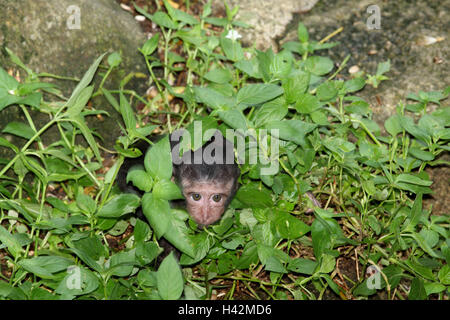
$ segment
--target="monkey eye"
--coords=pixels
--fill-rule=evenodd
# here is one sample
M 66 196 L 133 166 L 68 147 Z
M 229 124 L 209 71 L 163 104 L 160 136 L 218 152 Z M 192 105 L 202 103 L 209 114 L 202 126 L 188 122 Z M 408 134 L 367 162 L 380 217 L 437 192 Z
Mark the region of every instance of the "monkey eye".
M 198 193 L 193 193 L 192 195 L 191 193 L 191 198 L 195 201 L 199 201 L 201 199 L 201 195 Z
M 223 197 L 219 194 L 214 194 L 212 198 L 214 202 L 219 202 L 222 198 Z

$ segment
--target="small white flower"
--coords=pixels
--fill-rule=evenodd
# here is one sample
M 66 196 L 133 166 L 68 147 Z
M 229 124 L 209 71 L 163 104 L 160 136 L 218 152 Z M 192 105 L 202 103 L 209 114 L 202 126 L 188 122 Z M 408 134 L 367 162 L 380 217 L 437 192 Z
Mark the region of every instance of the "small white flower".
M 233 41 L 237 40 L 238 39 L 243 37 L 235 30 L 229 30 L 228 35 L 227 33 L 226 38 L 231 39 Z

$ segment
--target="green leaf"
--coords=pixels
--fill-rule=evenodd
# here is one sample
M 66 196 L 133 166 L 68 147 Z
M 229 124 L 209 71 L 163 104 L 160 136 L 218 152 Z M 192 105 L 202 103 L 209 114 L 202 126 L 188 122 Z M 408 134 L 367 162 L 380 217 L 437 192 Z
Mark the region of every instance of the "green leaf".
M 27 96 L 32 94 L 36 91 L 40 89 L 51 89 L 55 87 L 56 87 L 56 85 L 48 83 L 38 82 L 30 82 L 26 83 L 20 83 L 16 91 L 16 95 L 23 96 Z
M 4 47 L 4 48 L 8 54 L 10 59 L 13 63 L 17 65 L 23 69 L 27 72 L 27 74 L 31 76 L 31 78 L 35 78 L 35 73 L 23 63 L 17 55 L 7 47 Z M 0 78 L 0 83 L 3 82 Z
M 299 22 L 298 26 L 297 31 L 298 38 L 301 43 L 307 43 L 309 40 L 309 35 L 307 30 L 304 24 L 300 22 Z
M 114 97 L 107 89 L 103 88 L 101 88 L 101 92 L 102 92 L 109 103 L 113 106 L 116 111 L 120 113 L 120 109 L 119 105 L 117 101 Z
M 158 25 L 158 26 L 163 27 L 170 29 L 177 29 L 178 27 L 178 23 L 174 21 L 165 13 L 161 11 L 157 11 L 154 15 L 151 16 L 151 20 Z
M 273 99 L 277 97 L 283 93 L 283 89 L 280 86 L 272 84 L 247 84 L 238 91 L 237 96 L 237 100 L 238 104 L 242 103 L 248 105 L 256 105 Z
M 410 235 L 417 243 L 422 249 L 432 257 L 436 258 L 440 258 L 438 254 L 431 248 L 423 237 L 420 233 L 411 233 Z
M 130 275 L 133 270 L 134 265 L 136 264 L 135 255 L 135 250 L 131 250 L 129 251 L 123 251 L 116 253 L 112 255 L 109 261 L 110 262 L 108 270 L 110 273 L 112 275 L 120 277 L 126 277 Z
M 291 52 L 287 50 L 283 50 L 275 55 L 274 56 L 270 64 L 269 69 L 271 74 L 276 78 L 284 78 L 292 71 L 293 67 L 292 68 L 293 62 L 293 57 Z
M 318 272 L 323 273 L 329 273 L 333 271 L 336 265 L 336 258 L 328 254 L 322 254 L 320 260 L 320 266 Z
M 256 57 L 254 57 L 249 60 L 240 60 L 234 63 L 234 66 L 238 69 L 244 72 L 249 76 L 253 78 L 259 79 L 263 76 L 260 73 L 258 62 Z
M 205 233 L 198 233 L 194 235 L 188 236 L 186 232 L 186 238 L 189 242 L 191 247 L 190 250 L 192 252 L 186 252 L 181 256 L 180 261 L 180 265 L 192 265 L 197 263 L 206 257 L 206 256 L 215 243 L 215 241 Z M 195 248 L 195 250 L 192 249 Z
M 282 238 L 289 239 L 293 240 L 298 238 L 310 231 L 310 227 L 303 222 L 297 218 L 288 213 L 283 211 L 277 210 L 275 213 L 274 223 L 276 229 L 279 233 Z
M 420 219 L 422 215 L 422 194 L 419 193 L 416 197 L 413 205 L 410 211 L 410 212 L 409 216 L 410 220 L 408 227 L 409 230 L 414 230 L 414 228 L 420 220 Z
M 31 94 L 27 96 L 23 97 L 10 94 L 6 89 L 0 88 L 0 111 L 4 108 L 10 105 L 17 104 L 22 104 L 29 105 L 35 107 L 39 109 L 41 100 L 42 98 L 42 94 L 37 92 Z
M 303 258 L 295 258 L 290 261 L 287 267 L 288 270 L 291 271 L 298 273 L 306 274 L 308 275 L 312 275 L 318 264 L 318 262 L 311 260 Z
M 431 161 L 435 159 L 434 155 L 430 152 L 422 150 L 416 147 L 411 147 L 408 151 L 409 154 L 420 160 L 425 161 Z
M 77 206 L 83 211 L 92 214 L 96 211 L 97 205 L 95 201 L 92 198 L 85 194 L 81 193 L 79 193 L 76 199 L 76 202 Z
M 23 252 L 23 248 L 22 250 L 21 245 L 18 241 L 17 238 L 13 237 L 9 231 L 2 226 L 0 224 L 0 241 L 2 245 L 6 246 L 11 254 L 16 258 Z
M 313 245 L 314 254 L 317 259 L 320 259 L 321 256 L 331 250 L 336 243 L 337 239 L 343 238 L 342 230 L 340 228 L 338 224 L 335 220 L 327 218 L 323 218 L 315 212 L 316 218 L 311 226 L 311 234 Z
M 47 196 L 46 201 L 54 207 L 63 212 L 69 213 L 70 211 L 69 207 L 61 200 L 59 198 L 52 196 Z
M 162 248 L 158 247 L 158 245 L 153 242 L 138 242 L 137 246 L 136 247 L 136 258 L 142 263 L 140 264 L 146 265 L 153 261 L 163 250 Z
M 350 93 L 358 91 L 364 88 L 365 84 L 365 80 L 363 78 L 359 77 L 357 77 L 344 82 L 344 84 L 343 89 L 344 89 L 346 93 Z
M 342 157 L 344 157 L 346 153 L 350 152 L 356 149 L 355 145 L 352 143 L 341 138 L 337 137 L 328 137 L 323 141 L 323 145 L 328 149 L 341 156 Z
M 234 41 L 225 37 L 224 33 L 220 38 L 220 43 L 226 57 L 230 60 L 234 62 L 241 61 L 239 60 L 244 60 L 244 52 L 241 45 L 238 41 Z
M 271 48 L 270 48 L 265 52 L 263 52 L 258 50 L 256 51 L 257 55 L 256 55 L 258 63 L 259 71 L 264 81 L 264 82 L 268 82 L 271 80 L 272 76 L 270 72 L 270 66 L 273 59 L 274 54 Z
M 169 140 L 168 136 L 161 139 L 150 148 L 148 150 L 145 155 L 144 164 L 146 171 L 150 173 L 153 178 L 157 178 L 161 180 L 169 180 L 172 176 L 172 157 Z
M 427 282 L 423 284 L 424 285 L 427 296 L 438 293 L 443 292 L 446 288 L 446 286 L 440 283 L 436 282 L 431 282 L 433 283 Z
M 439 240 L 439 233 L 435 231 L 432 230 L 422 229 L 419 233 L 425 241 L 430 248 L 432 248 L 436 246 L 438 244 Z
M 338 93 L 338 90 L 335 86 L 333 82 L 327 81 L 317 87 L 317 98 L 321 100 L 322 101 L 330 101 L 334 100 Z
M 110 218 L 117 218 L 123 215 L 134 212 L 140 204 L 140 199 L 137 195 L 129 193 L 125 193 L 114 197 L 106 202 L 106 204 L 98 211 L 97 216 L 101 217 Z
M 167 200 L 161 199 L 156 197 L 150 193 L 145 193 L 142 199 L 142 206 L 143 212 L 153 230 L 154 230 L 158 238 L 158 239 L 165 234 L 169 227 L 170 219 L 170 206 Z
M 284 93 L 287 103 L 291 104 L 297 101 L 298 97 L 305 93 L 308 88 L 310 80 L 310 73 L 306 72 L 297 71 L 292 75 L 286 78 L 283 78 L 282 82 L 282 86 L 284 90 Z
M 450 285 L 450 266 L 447 264 L 445 264 L 440 270 L 438 274 L 439 281 L 443 284 L 446 285 Z
M 381 75 L 389 71 L 390 69 L 390 60 L 388 59 L 387 61 L 379 63 L 377 67 L 376 75 Z
M 306 145 L 305 139 L 305 135 L 315 129 L 318 125 L 298 120 L 282 120 L 280 121 L 272 121 L 264 125 L 264 128 L 269 129 L 279 130 L 279 138 L 284 139 L 282 140 L 292 141 L 300 145 Z M 275 130 L 270 134 L 277 136 Z
M 10 293 L 14 290 L 14 287 L 8 283 L 4 281 L 0 281 L 0 297 L 5 298 L 7 298 Z
M 188 13 L 181 10 L 175 9 L 173 13 L 173 18 L 178 21 L 180 21 L 186 23 L 186 24 L 195 25 L 199 24 L 199 21 L 192 15 L 188 14 Z
M 306 59 L 306 60 L 304 65 L 306 70 L 310 72 L 315 75 L 320 76 L 324 75 L 328 73 L 332 70 L 334 66 L 333 62 L 330 58 L 326 57 L 316 56 L 311 56 Z
M 426 143 L 431 142 L 431 138 L 429 134 L 424 130 L 418 126 L 414 124 L 414 122 L 412 118 L 405 116 L 401 116 L 400 118 L 399 116 L 399 121 L 403 129 L 405 130 L 413 136 L 418 139 Z
M 120 93 L 120 104 L 119 106 L 121 115 L 122 115 L 126 129 L 133 132 L 136 128 L 137 121 L 133 110 L 130 105 L 128 101 L 125 97 L 122 91 Z
M 356 296 L 369 296 L 374 294 L 378 291 L 374 288 L 369 288 L 369 287 L 368 283 L 369 279 L 366 279 L 356 287 L 353 291 L 353 295 Z
M 133 235 L 134 233 L 134 238 L 136 242 L 143 242 L 149 239 L 151 232 L 149 225 L 145 222 L 140 219 L 137 219 L 134 228 Z
M 211 108 L 216 109 L 221 108 L 225 106 L 230 108 L 235 106 L 236 102 L 234 98 L 227 97 L 221 93 L 211 88 L 207 87 L 192 87 L 197 100 L 202 103 Z
M 108 256 L 108 252 L 107 248 L 103 245 L 101 241 L 97 235 L 86 236 L 84 235 L 79 235 L 84 237 L 80 238 L 82 239 L 72 240 L 69 242 L 69 246 L 74 253 L 85 263 L 94 270 L 98 272 L 103 272 L 103 262 Z M 80 234 L 73 234 L 71 238 L 75 238 Z
M 183 291 L 184 284 L 183 277 L 181 270 L 172 252 L 163 260 L 158 270 L 156 275 L 158 292 L 162 299 L 167 300 L 176 300 L 180 298 Z
M 399 183 L 402 182 L 407 183 L 424 186 L 431 186 L 433 183 L 433 181 L 428 181 L 420 178 L 420 177 L 410 174 L 400 174 L 396 177 L 395 182 L 395 183 Z
M 345 105 L 345 110 L 350 113 L 357 114 L 365 116 L 369 115 L 371 112 L 370 106 L 367 102 L 363 101 L 353 101 L 350 105 L 346 106 Z
M 147 269 L 143 269 L 139 271 L 137 278 L 138 282 L 140 286 L 151 287 L 156 287 L 156 273 L 155 271 L 151 271 Z M 158 294 L 155 298 L 160 299 L 160 297 Z
M 379 235 L 381 231 L 381 226 L 379 222 L 375 216 L 373 215 L 369 215 L 367 219 L 369 226 L 374 230 L 377 235 Z
M 229 250 L 235 250 L 240 246 L 242 246 L 243 247 L 245 243 L 246 242 L 244 237 L 243 236 L 239 234 L 236 234 L 223 241 L 222 242 L 222 247 Z
M 61 298 L 67 299 L 71 299 L 75 296 L 84 295 L 88 294 L 92 292 L 98 288 L 100 281 L 95 274 L 95 273 L 86 268 L 77 266 L 72 266 L 74 267 L 68 269 L 68 275 L 61 280 L 55 292 L 61 295 Z
M 3 133 L 7 133 L 18 136 L 24 138 L 28 140 L 32 138 L 35 134 L 36 132 L 27 124 L 21 122 L 17 122 L 13 121 L 8 123 L 2 131 Z
M 408 297 L 409 300 L 426 300 L 427 298 L 426 291 L 425 289 L 423 280 L 419 278 L 414 278 L 412 281 L 410 291 Z
M 176 210 L 172 210 L 170 213 L 170 219 L 167 230 L 164 236 L 167 240 L 179 250 L 190 257 L 195 259 L 199 253 L 199 251 L 203 251 L 205 243 L 200 244 L 196 244 L 194 240 L 190 234 L 190 232 L 184 220 L 181 219 Z M 202 259 L 209 249 L 209 246 L 204 253 Z
M 283 263 L 289 262 L 289 256 L 284 252 L 278 249 L 272 247 L 268 245 L 260 243 L 261 244 L 257 244 L 258 256 L 262 264 L 266 265 L 269 261 L 273 266 L 279 265 L 278 266 Z M 271 258 L 275 258 L 280 264 L 276 263 L 273 259 L 271 262 Z
M 298 96 L 297 101 L 295 105 L 295 109 L 300 113 L 308 114 L 313 112 L 320 108 L 321 103 L 317 97 L 312 95 L 308 93 L 305 93 Z
M 273 256 L 270 256 L 266 261 L 265 266 L 265 270 L 273 272 L 282 273 L 287 273 L 287 271 L 286 269 L 280 260 Z
M 149 56 L 155 51 L 158 46 L 159 40 L 159 33 L 156 33 L 156 34 L 146 41 L 140 50 L 145 56 Z
M 119 66 L 122 60 L 122 59 L 119 52 L 116 52 L 118 51 L 112 53 L 108 56 L 107 60 L 110 67 L 115 67 Z
M 7 73 L 4 69 L 0 67 L 0 89 L 4 89 L 6 91 L 13 91 L 18 87 L 19 83 L 16 79 Z
M 81 130 L 82 134 L 88 143 L 93 152 L 96 157 L 98 162 L 102 164 L 102 159 L 100 154 L 99 149 L 91 132 L 89 128 L 86 124 L 82 116 L 80 115 L 79 115 L 72 118 L 71 121 L 76 126 Z
M 133 185 L 142 191 L 146 192 L 150 192 L 153 186 L 153 179 L 151 175 L 146 171 L 145 171 L 143 166 L 142 165 L 139 165 L 131 167 L 127 174 L 126 181 L 127 183 L 131 181 Z
M 86 175 L 88 173 L 84 172 L 68 172 L 64 173 L 52 173 L 48 175 L 47 180 L 47 181 L 52 182 L 59 182 L 69 180 L 77 180 Z
M 183 199 L 183 195 L 182 195 L 180 190 L 176 184 L 170 180 L 161 180 L 156 183 L 155 184 L 153 188 L 153 193 L 155 197 L 167 200 L 170 200 Z
M 232 109 L 232 110 L 223 111 L 219 111 L 218 114 L 219 118 L 232 128 L 235 129 L 241 129 L 245 131 L 247 130 L 247 122 L 245 117 L 242 112 L 236 109 Z
M 138 135 L 138 137 L 145 137 L 151 134 L 158 126 L 156 125 L 145 125 L 147 126 L 140 127 L 135 129 Z
M 383 272 L 386 276 L 391 287 L 391 289 L 397 287 L 404 275 L 402 269 L 399 267 L 394 265 L 390 265 L 383 269 Z M 385 281 L 383 277 L 381 277 L 381 287 L 385 287 L 386 285 Z
M 249 207 L 256 208 L 264 208 L 273 206 L 273 202 L 272 200 L 270 191 L 263 187 L 260 188 L 256 183 L 252 183 L 243 186 L 239 189 L 236 195 L 237 199 L 244 204 Z
M 68 106 L 72 106 L 79 97 L 81 93 L 89 84 L 92 80 L 96 72 L 99 65 L 106 53 L 105 53 L 98 57 L 94 62 L 83 76 L 83 77 L 77 85 L 68 101 L 67 101 L 65 105 Z
M 209 16 L 211 13 L 212 12 L 211 7 L 212 1 L 210 0 L 203 6 L 203 11 L 201 16 L 203 19 Z
M 33 172 L 42 182 L 47 183 L 48 181 L 47 179 L 48 175 L 46 171 L 35 158 L 34 158 L 30 156 L 24 156 L 24 154 L 20 154 L 20 158 L 23 163 L 27 169 Z
M 11 149 L 16 153 L 20 152 L 19 151 L 19 149 L 13 144 L 6 139 L 2 137 L 0 137 L 0 146 L 6 147 Z
M 260 223 L 256 224 L 251 230 L 251 234 L 256 242 L 264 244 L 273 247 L 276 245 L 277 241 L 282 240 L 277 236 L 279 235 L 274 234 L 272 228 L 273 230 L 272 224 L 274 224 L 270 221 L 266 221 L 268 222 Z M 255 216 L 258 220 L 260 220 L 256 215 L 255 213 L 264 210 L 253 209 Z M 266 211 L 270 209 L 266 209 L 265 212 Z
M 232 76 L 230 71 L 229 69 L 221 68 L 216 68 L 206 73 L 204 77 L 209 81 L 221 84 L 230 82 L 232 80 Z
M 265 103 L 260 107 L 256 111 L 253 120 L 256 128 L 258 128 L 269 122 L 274 121 L 279 121 L 283 119 L 287 115 L 288 111 L 288 107 L 284 98 L 285 97 L 280 97 Z
M 237 263 L 236 264 L 236 268 L 241 270 L 244 269 L 248 269 L 252 264 L 256 264 L 259 260 L 258 256 L 257 247 L 255 243 L 253 242 L 247 242 L 247 243 L 244 247 L 243 251 Z
M 29 259 L 20 260 L 18 263 L 21 267 L 30 272 L 41 278 L 46 279 L 52 279 L 56 277 L 55 273 L 65 270 L 70 266 L 74 264 L 72 260 L 58 256 L 40 256 Z
M 183 11 L 173 8 L 167 0 L 164 0 L 164 6 L 166 7 L 167 11 L 173 20 L 184 22 L 184 23 L 194 25 L 199 23 L 197 19 L 193 16 Z

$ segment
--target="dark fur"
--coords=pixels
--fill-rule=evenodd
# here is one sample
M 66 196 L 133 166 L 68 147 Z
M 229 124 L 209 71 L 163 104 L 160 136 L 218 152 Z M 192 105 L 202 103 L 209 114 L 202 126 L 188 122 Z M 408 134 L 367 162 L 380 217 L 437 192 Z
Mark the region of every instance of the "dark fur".
M 235 194 L 238 188 L 238 183 L 237 181 L 240 175 L 240 170 L 233 157 L 233 163 L 227 163 L 227 153 L 233 152 L 233 147 L 231 143 L 223 137 L 223 135 L 217 130 L 216 134 L 200 148 L 195 151 L 189 151 L 183 154 L 181 164 L 173 164 L 173 175 L 176 182 L 182 190 L 182 181 L 207 181 L 213 184 L 225 184 L 231 180 L 233 183 L 231 193 L 225 205 L 225 209 L 231 201 Z M 203 160 L 201 164 L 194 164 L 195 157 L 202 157 L 205 149 L 212 144 L 222 151 L 217 156 L 218 163 L 215 162 L 207 165 Z M 172 153 L 174 149 L 178 142 L 179 141 L 171 141 Z M 211 156 L 216 156 L 214 151 Z

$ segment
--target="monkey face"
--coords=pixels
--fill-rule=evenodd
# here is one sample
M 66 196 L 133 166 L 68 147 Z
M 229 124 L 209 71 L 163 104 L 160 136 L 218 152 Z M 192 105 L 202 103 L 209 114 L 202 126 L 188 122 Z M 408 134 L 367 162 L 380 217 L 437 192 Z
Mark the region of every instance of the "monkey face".
M 229 199 L 232 193 L 233 182 L 225 183 L 216 183 L 209 181 L 197 182 L 199 181 L 183 186 L 183 191 L 186 201 L 186 208 L 189 213 L 196 223 L 206 226 L 215 222 L 220 219 L 226 208 L 229 202 Z

